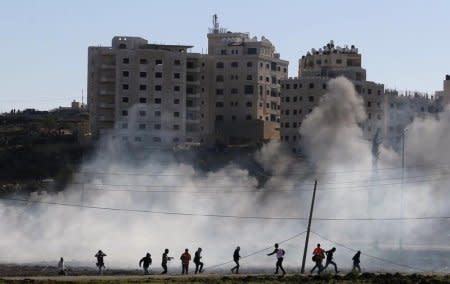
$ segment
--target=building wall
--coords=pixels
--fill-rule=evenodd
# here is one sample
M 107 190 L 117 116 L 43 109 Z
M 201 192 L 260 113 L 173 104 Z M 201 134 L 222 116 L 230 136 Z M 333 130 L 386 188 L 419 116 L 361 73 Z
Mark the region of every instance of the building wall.
M 327 84 L 330 79 L 339 76 L 344 76 L 353 82 L 357 93 L 363 98 L 368 117 L 366 121 L 361 125 L 364 137 L 371 141 L 379 130 L 381 135 L 386 135 L 386 130 L 388 123 L 388 117 L 385 115 L 386 111 L 387 101 L 383 85 L 368 81 L 366 81 L 366 72 L 361 66 L 361 55 L 355 47 L 347 48 L 333 47 L 335 46 L 331 43 L 319 50 L 313 49 L 299 60 L 299 78 L 291 78 L 281 81 L 281 115 L 280 124 L 281 140 L 295 153 L 301 153 L 301 138 L 299 133 L 299 129 L 303 121 L 307 116 L 319 103 L 321 98 L 327 91 Z
M 243 33 L 218 32 L 208 34 L 208 56 L 212 65 L 210 91 L 215 122 L 215 140 L 227 144 L 240 144 L 257 143 L 267 140 L 279 138 L 279 106 L 280 80 L 287 78 L 288 70 L 288 62 L 280 59 L 279 55 L 275 53 L 275 47 L 265 38 L 258 40 Z

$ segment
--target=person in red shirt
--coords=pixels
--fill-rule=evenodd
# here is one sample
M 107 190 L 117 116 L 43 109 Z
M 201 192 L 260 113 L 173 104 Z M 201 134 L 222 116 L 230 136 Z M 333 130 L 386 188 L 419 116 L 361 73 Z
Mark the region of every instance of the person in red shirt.
M 188 271 L 189 263 L 191 259 L 191 255 L 189 253 L 188 249 L 185 249 L 185 252 L 181 255 L 180 259 L 182 263 L 182 274 L 188 274 Z
M 311 272 L 312 274 L 317 267 L 318 269 L 318 273 L 320 273 L 322 271 L 323 267 L 322 262 L 325 257 L 325 250 L 320 247 L 320 244 L 317 244 L 317 247 L 314 249 L 313 254 L 312 260 L 316 263 L 314 267 L 312 268 Z

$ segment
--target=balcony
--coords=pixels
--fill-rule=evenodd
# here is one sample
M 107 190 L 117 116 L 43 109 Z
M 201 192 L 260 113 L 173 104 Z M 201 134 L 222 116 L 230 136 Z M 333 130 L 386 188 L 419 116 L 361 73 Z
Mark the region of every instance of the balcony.
M 99 94 L 103 96 L 114 96 L 115 94 L 116 93 L 112 90 L 100 90 Z
M 102 64 L 101 67 L 101 69 L 115 69 L 115 65 L 113 64 Z
M 115 79 L 110 77 L 101 77 L 100 80 L 101 83 L 111 83 L 115 82 Z
M 100 116 L 99 119 L 99 121 L 106 122 L 112 122 L 114 121 L 114 117 L 112 116 Z
M 190 98 L 200 98 L 200 93 L 187 93 L 186 96 Z
M 186 106 L 187 110 L 194 111 L 200 111 L 200 106 Z
M 193 68 L 188 68 L 186 69 L 188 73 L 191 72 L 196 73 L 200 72 L 200 68 L 199 67 L 195 67 Z
M 112 103 L 100 103 L 99 106 L 100 108 L 109 109 L 114 109 L 115 105 Z

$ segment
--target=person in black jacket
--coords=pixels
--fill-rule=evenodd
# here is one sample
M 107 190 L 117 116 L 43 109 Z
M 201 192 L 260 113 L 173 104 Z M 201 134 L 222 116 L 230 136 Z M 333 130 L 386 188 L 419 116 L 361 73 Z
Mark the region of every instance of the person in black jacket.
M 328 267 L 329 264 L 331 264 L 333 265 L 335 269 L 335 271 L 336 275 L 339 271 L 338 271 L 336 263 L 333 260 L 333 256 L 336 250 L 336 248 L 334 247 L 330 250 L 325 252 L 326 254 L 326 263 L 324 267 L 320 270 L 320 272 L 324 270 Z
M 239 253 L 240 252 L 240 248 L 238 245 L 233 254 L 233 259 L 236 264 L 231 270 L 231 271 L 233 274 L 235 270 L 237 275 L 238 273 L 239 275 L 239 270 L 240 266 L 239 261 L 241 257 Z
M 202 256 L 201 255 L 202 250 L 201 248 L 197 248 L 199 249 L 195 252 L 193 261 L 196 267 L 195 270 L 195 274 L 204 272 L 203 271 L 203 267 L 204 263 L 202 262 L 201 261 Z
M 99 271 L 99 275 L 100 273 L 102 276 L 103 272 L 104 268 L 105 270 L 104 257 L 107 255 L 101 251 L 103 250 L 99 250 L 95 255 L 95 256 L 97 259 L 96 267 L 97 266 Z
M 163 254 L 162 255 L 162 261 L 161 265 L 163 269 L 163 272 L 160 274 L 167 274 L 167 262 L 173 259 L 173 257 L 169 257 L 168 255 L 169 251 L 170 250 L 166 248 Z
M 148 269 L 151 264 L 152 264 L 152 260 L 151 255 L 150 253 L 147 253 L 145 257 L 142 258 L 139 262 L 139 266 L 140 268 L 142 263 L 143 264 L 143 268 L 145 276 L 146 275 L 150 274 L 149 273 Z
M 353 259 L 353 267 L 352 271 L 358 270 L 358 272 L 361 272 L 360 263 L 360 257 L 361 253 L 360 251 L 356 251 L 358 252 L 353 256 L 352 261 Z

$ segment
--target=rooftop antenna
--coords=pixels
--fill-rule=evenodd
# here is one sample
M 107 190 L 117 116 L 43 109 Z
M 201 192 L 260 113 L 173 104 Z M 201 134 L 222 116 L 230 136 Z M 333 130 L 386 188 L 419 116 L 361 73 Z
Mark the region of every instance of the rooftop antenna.
M 82 89 L 82 101 L 81 106 L 85 105 L 84 104 L 84 89 Z
M 218 33 L 219 31 L 219 25 L 218 18 L 217 14 L 214 14 L 213 17 L 213 31 L 214 33 Z

